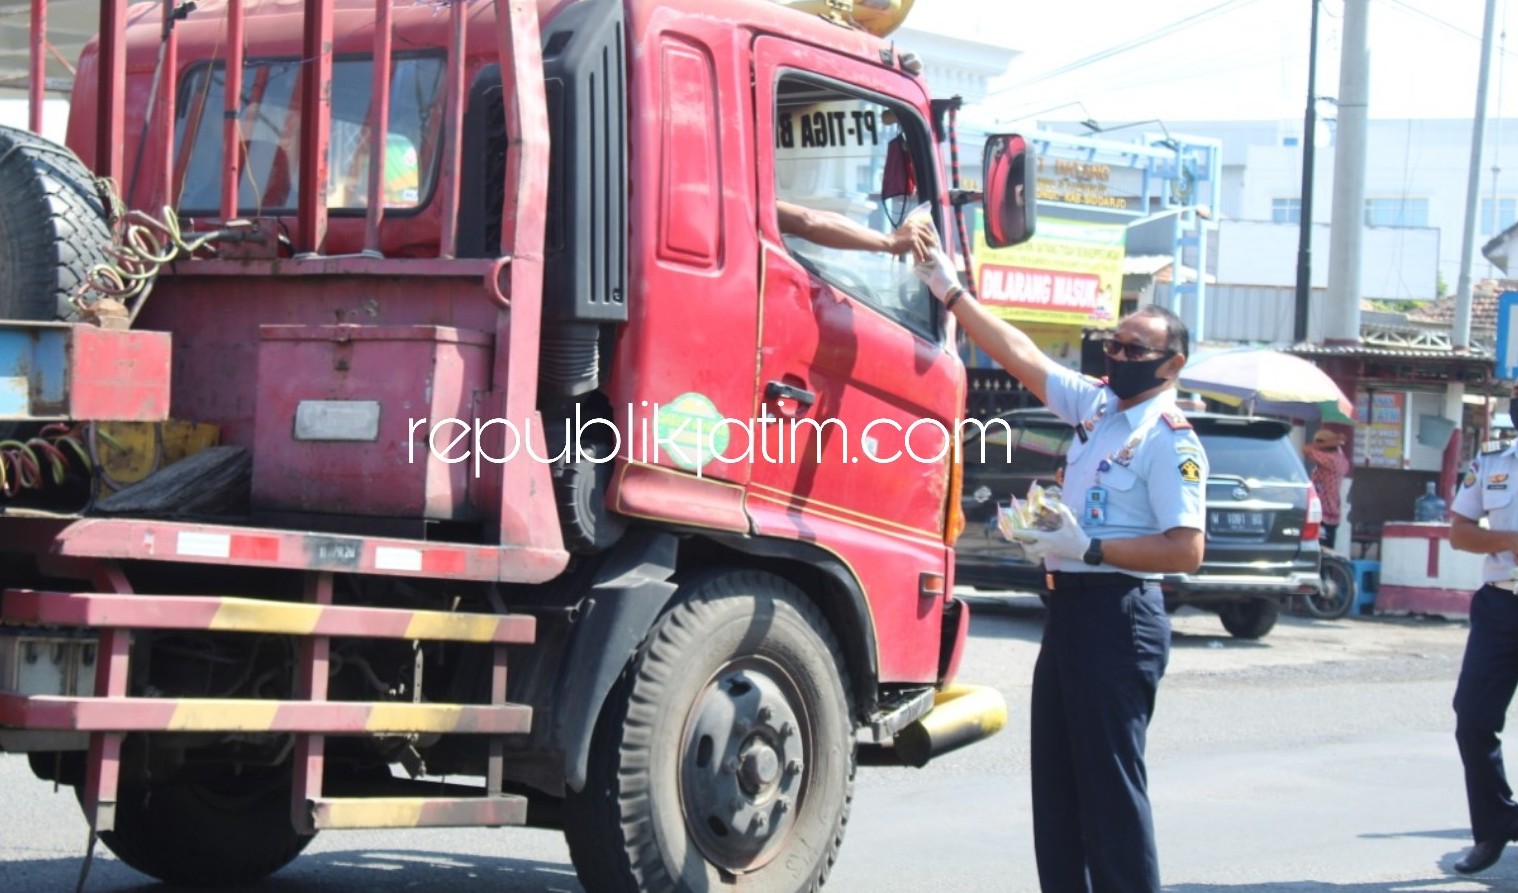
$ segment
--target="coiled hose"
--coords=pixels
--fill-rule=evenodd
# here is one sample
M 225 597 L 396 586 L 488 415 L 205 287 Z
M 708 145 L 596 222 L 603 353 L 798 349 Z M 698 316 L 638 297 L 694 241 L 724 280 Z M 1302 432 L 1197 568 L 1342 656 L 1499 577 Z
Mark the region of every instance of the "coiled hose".
M 176 210 L 165 205 L 159 218 L 140 210 L 126 210 L 111 180 L 101 179 L 95 185 L 110 211 L 113 233 L 112 244 L 106 248 L 107 260 L 92 267 L 71 300 L 76 311 L 87 317 L 94 315 L 93 305 L 102 298 L 111 298 L 127 309 L 128 323 L 134 321 L 151 291 L 154 282 L 164 266 L 177 260 L 191 257 L 202 251 L 215 252 L 213 242 L 239 234 L 253 226 L 249 220 L 229 220 L 220 228 L 186 238 Z
M 68 474 L 69 454 L 77 457 L 83 468 L 89 469 L 92 465 L 82 442 L 68 425 L 57 423 L 43 427 L 37 435 L 25 440 L 13 439 L 0 441 L 0 497 L 15 498 L 24 490 L 39 489 L 50 479 L 55 486 L 63 484 Z

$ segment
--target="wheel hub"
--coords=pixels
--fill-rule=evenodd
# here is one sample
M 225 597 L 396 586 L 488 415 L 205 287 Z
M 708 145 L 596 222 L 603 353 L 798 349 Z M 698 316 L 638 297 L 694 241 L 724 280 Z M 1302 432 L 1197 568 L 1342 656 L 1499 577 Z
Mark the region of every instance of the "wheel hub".
M 681 798 L 687 824 L 698 847 L 713 865 L 733 873 L 753 870 L 770 861 L 793 829 L 805 790 L 807 754 L 804 715 L 797 710 L 800 699 L 784 677 L 765 668 L 731 668 L 715 677 L 698 698 L 688 718 L 680 767 Z
M 774 783 L 778 775 L 779 759 L 776 750 L 765 740 L 755 737 L 745 747 L 740 758 L 740 780 L 743 790 L 751 796 L 757 794 Z

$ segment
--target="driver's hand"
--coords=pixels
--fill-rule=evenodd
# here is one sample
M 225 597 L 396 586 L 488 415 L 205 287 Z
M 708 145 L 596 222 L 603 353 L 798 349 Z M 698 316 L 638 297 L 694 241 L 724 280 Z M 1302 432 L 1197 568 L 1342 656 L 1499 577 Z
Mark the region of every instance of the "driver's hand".
M 912 214 L 892 234 L 891 253 L 899 257 L 911 252 L 914 262 L 919 263 L 927 261 L 937 244 L 937 236 L 930 216 L 921 214 Z
M 961 287 L 960 280 L 952 262 L 942 250 L 935 247 L 930 251 L 926 260 L 918 262 L 914 267 L 914 271 L 918 278 L 926 284 L 935 297 L 942 301 L 954 287 Z

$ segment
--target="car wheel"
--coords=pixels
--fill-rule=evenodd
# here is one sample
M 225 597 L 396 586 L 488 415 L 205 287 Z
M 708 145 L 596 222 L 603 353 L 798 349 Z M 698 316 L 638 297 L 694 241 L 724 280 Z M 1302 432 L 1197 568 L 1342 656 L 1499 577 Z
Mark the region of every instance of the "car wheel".
M 754 893 L 811 893 L 822 885 L 836 857 L 848 816 L 855 762 L 848 688 L 840 649 L 824 618 L 799 589 L 778 577 L 754 572 L 729 571 L 701 575 L 681 583 L 677 603 L 660 619 L 603 712 L 595 736 L 586 786 L 567 798 L 566 839 L 581 883 L 592 893 L 706 893 L 735 885 Z
M 1266 635 L 1275 625 L 1279 612 L 1279 606 L 1275 601 L 1264 599 L 1251 599 L 1224 604 L 1218 610 L 1220 619 L 1224 627 L 1232 636 L 1243 639 L 1259 639 Z

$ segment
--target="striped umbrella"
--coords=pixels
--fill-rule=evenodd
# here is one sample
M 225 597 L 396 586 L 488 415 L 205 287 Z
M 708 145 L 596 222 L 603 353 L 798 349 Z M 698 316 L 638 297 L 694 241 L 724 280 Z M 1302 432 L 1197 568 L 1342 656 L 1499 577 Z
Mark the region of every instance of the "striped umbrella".
M 1244 406 L 1249 412 L 1328 422 L 1352 423 L 1354 405 L 1322 370 L 1300 357 L 1265 348 L 1242 348 L 1209 354 L 1187 365 L 1180 374 L 1180 387 L 1233 406 Z

